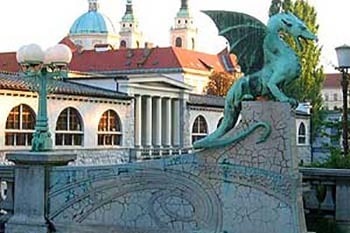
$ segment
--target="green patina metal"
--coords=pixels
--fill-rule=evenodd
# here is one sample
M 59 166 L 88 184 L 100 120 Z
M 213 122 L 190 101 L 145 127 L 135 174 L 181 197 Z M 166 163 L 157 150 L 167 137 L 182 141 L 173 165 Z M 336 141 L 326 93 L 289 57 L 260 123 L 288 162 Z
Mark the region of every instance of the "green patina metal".
M 238 133 L 235 137 L 225 135 L 233 129 L 236 124 L 240 114 L 242 101 L 249 100 L 255 100 L 259 97 L 290 103 L 293 107 L 297 107 L 297 101 L 284 95 L 282 88 L 299 77 L 301 70 L 301 65 L 298 57 L 296 53 L 283 39 L 283 33 L 289 34 L 294 40 L 299 50 L 303 48 L 300 39 L 311 40 L 317 40 L 316 36 L 310 32 L 304 23 L 294 15 L 290 13 L 281 13 L 271 16 L 268 22 L 267 26 L 255 18 L 248 15 L 236 12 L 220 11 L 204 11 L 215 23 L 219 30 L 219 34 L 225 37 L 230 42 L 230 51 L 236 54 L 243 71 L 246 75 L 234 83 L 229 90 L 225 99 L 224 119 L 220 126 L 213 133 L 202 139 L 194 143 L 194 148 L 208 148 L 225 146 L 243 139 L 251 133 L 257 128 L 263 126 L 265 130 L 263 137 L 258 142 L 258 143 L 266 140 L 269 135 L 270 127 L 267 123 L 261 122 L 255 123 L 243 132 Z
M 48 123 L 47 104 L 47 95 L 54 91 L 54 86 L 50 82 L 54 79 L 67 77 L 67 72 L 58 70 L 49 67 L 45 67 L 37 70 L 29 68 L 27 71 L 24 71 L 25 76 L 30 87 L 30 89 L 38 93 L 38 112 L 35 127 L 35 131 L 33 135 L 32 144 L 32 151 L 38 152 L 43 151 L 48 151 L 52 150 L 53 146 L 51 135 L 49 131 Z

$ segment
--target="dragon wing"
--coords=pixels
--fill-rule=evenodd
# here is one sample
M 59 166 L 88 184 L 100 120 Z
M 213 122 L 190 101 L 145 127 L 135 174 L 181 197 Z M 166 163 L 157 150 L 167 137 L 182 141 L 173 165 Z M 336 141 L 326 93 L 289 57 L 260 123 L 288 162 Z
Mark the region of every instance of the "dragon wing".
M 249 15 L 237 12 L 225 11 L 210 10 L 202 12 L 206 14 L 214 21 L 219 31 L 219 35 L 224 37 L 228 40 L 230 47 L 230 52 L 234 53 L 237 57 L 242 70 L 246 75 L 257 71 L 261 69 L 264 63 L 263 42 L 267 29 L 266 25 L 257 19 Z

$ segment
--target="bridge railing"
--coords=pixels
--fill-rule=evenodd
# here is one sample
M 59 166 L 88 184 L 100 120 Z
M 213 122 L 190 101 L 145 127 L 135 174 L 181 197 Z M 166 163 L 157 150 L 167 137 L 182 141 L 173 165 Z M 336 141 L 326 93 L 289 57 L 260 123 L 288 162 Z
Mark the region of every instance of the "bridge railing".
M 13 213 L 14 207 L 14 166 L 8 165 L 4 165 L 0 166 L 0 232 L 4 232 L 4 224 L 10 217 Z
M 194 151 L 192 147 L 185 147 L 187 148 L 181 147 L 170 147 L 166 148 L 139 148 L 131 149 L 131 161 L 139 161 L 153 159 L 158 159 L 164 157 L 171 156 L 188 154 L 193 152 Z
M 327 219 L 333 221 L 338 225 L 343 225 L 350 226 L 350 204 L 349 200 L 350 196 L 350 169 L 334 169 L 312 168 L 301 168 L 300 170 L 303 175 L 303 196 L 305 213 L 308 221 L 314 220 L 317 218 Z

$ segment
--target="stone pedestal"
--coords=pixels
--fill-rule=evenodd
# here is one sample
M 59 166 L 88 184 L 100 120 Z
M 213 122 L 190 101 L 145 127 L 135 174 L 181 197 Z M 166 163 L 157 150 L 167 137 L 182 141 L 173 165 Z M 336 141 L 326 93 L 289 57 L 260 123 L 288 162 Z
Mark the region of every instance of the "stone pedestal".
M 46 200 L 48 185 L 48 170 L 54 166 L 63 166 L 76 159 L 76 155 L 72 154 L 66 154 L 51 152 L 28 152 L 26 153 L 10 153 L 6 155 L 7 159 L 15 163 L 15 181 L 14 204 L 14 214 L 6 224 L 5 231 L 7 233 L 45 233 L 50 232 L 48 229 L 48 223 L 46 220 L 47 205 Z
M 224 147 L 204 150 L 198 153 L 198 158 L 203 159 L 208 168 L 216 166 L 218 168 L 205 169 L 202 174 L 207 176 L 214 187 L 218 187 L 218 194 L 223 204 L 223 223 L 227 232 L 249 232 L 270 233 L 274 232 L 305 233 L 306 228 L 302 198 L 302 181 L 298 166 L 298 157 L 296 145 L 295 120 L 295 114 L 289 104 L 269 101 L 263 102 L 254 101 L 242 103 L 241 122 L 223 137 L 228 138 L 243 135 L 255 124 L 263 123 L 270 126 L 271 131 L 266 141 L 259 143 L 262 135 L 266 134 L 266 128 L 258 127 L 241 140 Z

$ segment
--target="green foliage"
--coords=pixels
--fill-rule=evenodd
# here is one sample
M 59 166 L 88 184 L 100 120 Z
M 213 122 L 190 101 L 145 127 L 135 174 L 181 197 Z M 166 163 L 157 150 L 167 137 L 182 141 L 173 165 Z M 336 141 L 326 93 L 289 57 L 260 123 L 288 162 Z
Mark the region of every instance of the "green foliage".
M 272 0 L 269 11 L 269 16 L 270 16 L 274 15 L 280 12 L 281 11 L 282 3 L 281 5 L 281 0 Z
M 338 149 L 332 148 L 330 157 L 324 162 L 320 163 L 313 163 L 309 166 L 314 167 L 326 168 L 343 169 L 350 169 L 350 157 L 349 155 L 345 156 L 344 155 L 340 149 Z
M 303 50 L 298 50 L 294 40 L 286 35 L 284 35 L 286 41 L 298 53 L 302 66 L 302 72 L 300 78 L 295 81 L 285 88 L 285 93 L 301 102 L 310 102 L 312 106 L 312 112 L 311 121 L 312 127 L 311 138 L 314 139 L 322 124 L 321 110 L 323 105 L 321 91 L 323 85 L 324 77 L 323 67 L 320 65 L 321 47 L 315 42 L 304 43 L 302 40 Z M 310 6 L 306 0 L 297 0 L 293 2 L 290 0 L 284 0 L 281 5 L 282 11 L 291 12 L 304 21 L 308 28 L 317 36 L 319 26 L 316 21 L 317 17 L 317 14 L 314 7 Z M 272 0 L 272 5 L 276 5 L 276 1 Z
M 315 219 L 308 219 L 306 216 L 307 220 L 307 228 L 309 231 L 313 231 L 319 233 L 342 233 L 337 229 L 336 225 L 335 221 L 336 220 L 327 218 L 319 217 Z

